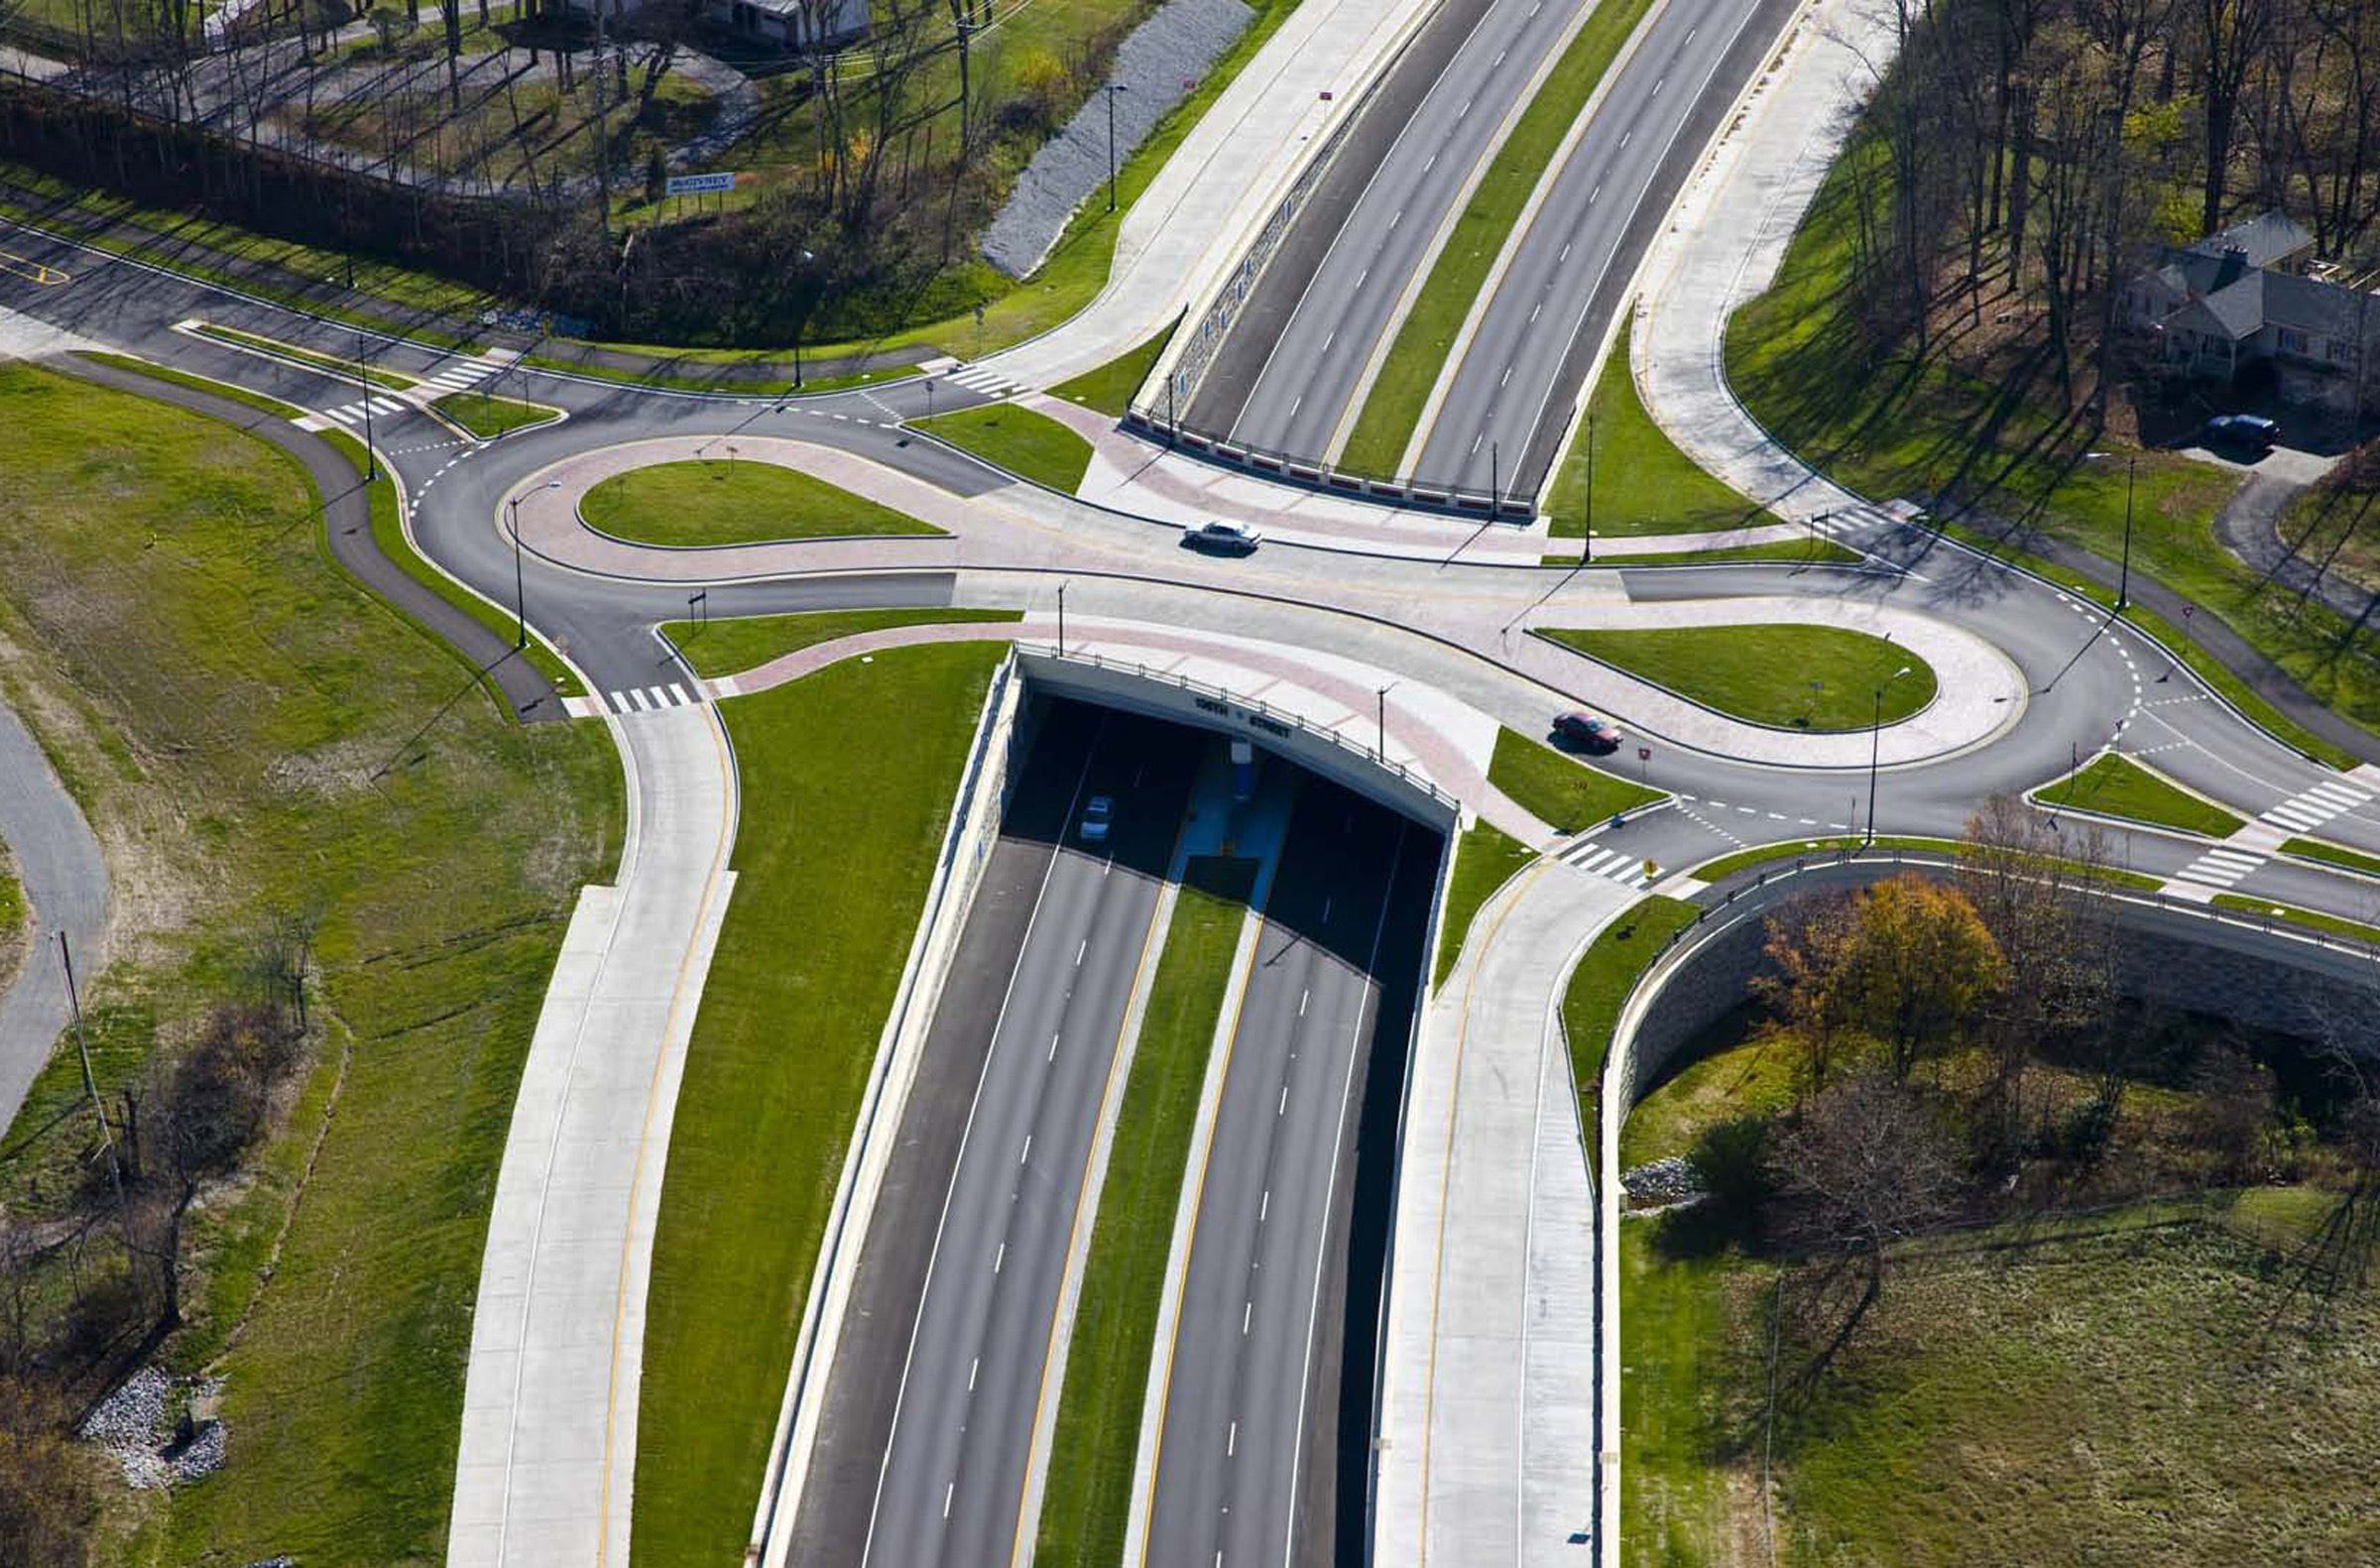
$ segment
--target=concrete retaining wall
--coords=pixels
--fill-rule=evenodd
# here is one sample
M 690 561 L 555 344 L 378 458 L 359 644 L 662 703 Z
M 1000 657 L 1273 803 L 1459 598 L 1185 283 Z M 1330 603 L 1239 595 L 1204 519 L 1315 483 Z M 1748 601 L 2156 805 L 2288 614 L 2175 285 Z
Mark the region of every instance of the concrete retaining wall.
M 947 974 L 998 834 L 1017 767 L 1031 741 L 1025 686 L 1013 653 L 995 674 L 946 832 L 935 876 L 884 1032 L 844 1170 L 788 1379 L 746 1560 L 775 1567 L 786 1563 L 828 1376 L 879 1192 Z
M 1015 662 L 1027 681 L 1037 689 L 1250 740 L 1257 746 L 1445 833 L 1452 833 L 1461 816 L 1460 802 L 1419 774 L 1373 754 L 1287 711 L 1164 671 L 1092 656 L 1019 646 Z

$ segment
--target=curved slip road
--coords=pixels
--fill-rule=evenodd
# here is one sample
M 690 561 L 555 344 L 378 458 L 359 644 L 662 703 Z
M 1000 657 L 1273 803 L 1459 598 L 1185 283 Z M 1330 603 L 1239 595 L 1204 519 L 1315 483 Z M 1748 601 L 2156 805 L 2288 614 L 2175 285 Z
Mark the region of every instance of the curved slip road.
M 0 840 L 14 853 L 29 913 L 29 940 L 20 972 L 0 998 L 0 1131 L 9 1127 L 70 1018 L 69 999 L 55 937 L 63 934 L 75 959 L 77 980 L 86 986 L 103 962 L 110 885 L 97 840 L 30 732 L 5 703 L 0 703 Z

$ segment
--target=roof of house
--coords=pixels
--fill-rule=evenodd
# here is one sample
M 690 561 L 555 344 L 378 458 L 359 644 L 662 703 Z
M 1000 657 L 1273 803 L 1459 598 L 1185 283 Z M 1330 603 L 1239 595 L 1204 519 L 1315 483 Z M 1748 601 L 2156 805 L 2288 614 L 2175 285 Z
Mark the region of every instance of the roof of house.
M 2286 274 L 2265 274 L 2262 318 L 2277 326 L 2287 326 L 2326 336 L 2357 338 L 2369 316 L 2363 293 L 2337 285 Z
M 2268 211 L 2212 234 L 2188 248 L 2187 254 L 2205 257 L 2221 257 L 2228 253 L 2242 254 L 2248 267 L 2263 268 L 2313 246 L 2312 233 L 2283 213 Z

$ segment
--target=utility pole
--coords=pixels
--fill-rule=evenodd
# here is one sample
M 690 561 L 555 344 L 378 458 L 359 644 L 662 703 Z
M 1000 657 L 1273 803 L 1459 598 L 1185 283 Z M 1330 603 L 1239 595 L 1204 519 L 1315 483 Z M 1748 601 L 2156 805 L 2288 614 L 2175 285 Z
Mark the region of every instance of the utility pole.
M 119 1211 L 124 1201 L 121 1169 L 108 1121 L 96 1088 L 90 1061 L 66 932 L 60 931 L 58 937 L 59 951 L 71 1010 L 82 1078 L 97 1124 Z
M 2119 589 L 2116 608 L 2119 613 L 2128 606 L 2129 563 L 2133 523 L 2136 456 L 2127 456 L 2127 469 L 2126 502 Z
M 1377 705 L 1377 739 L 1375 745 L 1375 762 L 1384 763 L 1385 731 L 1385 697 L 1392 686 L 1382 686 L 1376 689 Z
M 366 337 L 361 329 L 357 329 L 357 374 L 363 397 L 367 464 L 366 483 L 377 481 L 376 450 L 373 441 L 371 385 L 368 375 L 368 362 L 366 356 Z
M 1592 560 L 1595 443 L 1594 412 L 1590 406 L 1586 416 L 1586 495 L 1583 526 L 1584 538 L 1582 557 L 1583 564 Z

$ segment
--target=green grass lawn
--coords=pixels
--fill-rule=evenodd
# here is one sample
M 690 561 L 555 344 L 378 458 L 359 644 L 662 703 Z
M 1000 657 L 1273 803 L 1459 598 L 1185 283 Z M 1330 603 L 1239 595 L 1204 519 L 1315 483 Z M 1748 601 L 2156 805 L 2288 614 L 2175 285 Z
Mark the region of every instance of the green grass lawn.
M 2144 766 L 2110 752 L 2095 759 L 2079 772 L 2032 790 L 2032 798 L 2044 807 L 2080 809 L 2212 837 L 2226 837 L 2244 825 L 2242 818 L 2176 785 Z
M 919 625 L 1019 623 L 1021 611 L 925 608 L 815 611 L 774 616 L 746 617 L 703 623 L 684 621 L 666 623 L 660 628 L 701 675 L 708 677 L 739 673 L 800 649 L 865 632 Z
M 1621 1453 L 1619 1543 L 1624 1568 L 1675 1568 L 1728 1562 L 1727 1473 L 1719 1459 L 1730 1449 L 1736 1418 L 1730 1409 L 1746 1396 L 1728 1374 L 1740 1297 L 1754 1296 L 1767 1270 L 1734 1255 L 1668 1257 L 1656 1238 L 1663 1220 L 1623 1219 L 1618 1231 Z
M 5 991 L 21 968 L 26 953 L 30 911 L 7 844 L 0 840 L 0 991 Z
M 2006 386 L 1947 364 L 1939 352 L 1921 363 L 1901 344 L 1876 344 L 1860 322 L 1853 279 L 1858 213 L 1890 202 L 1890 174 L 1881 137 L 1861 132 L 1829 176 L 1788 250 L 1773 288 L 1738 310 L 1727 323 L 1726 354 L 1730 382 L 1762 424 L 1814 465 L 1872 497 L 1930 497 L 1948 483 L 2018 527 L 2004 537 L 2020 545 L 2033 529 L 2088 549 L 2111 564 L 2123 551 L 2127 476 L 2123 462 L 2082 460 L 2084 450 L 2113 445 L 2110 437 L 2060 416 L 2053 368 Z M 2170 452 L 2139 452 L 2131 555 L 2134 572 L 2160 581 L 2232 629 L 2321 702 L 2368 729 L 2380 728 L 2380 641 L 2239 563 L 2213 537 L 2212 518 L 2239 483 L 2234 474 Z M 2202 670 L 2213 662 L 2166 629 L 2152 628 Z
M 75 356 L 128 371 L 159 381 L 204 392 L 242 404 L 269 416 L 294 422 L 305 417 L 304 411 L 272 398 L 229 383 L 221 382 L 131 356 L 101 351 L 77 350 Z
M 1034 483 L 1072 496 L 1081 483 L 1092 456 L 1092 445 L 1069 427 L 1043 415 L 1010 404 L 994 404 L 909 422 L 910 427 L 924 430 Z
M 2213 901 L 2216 906 L 2373 945 L 2380 946 L 2380 926 L 2314 910 L 2274 905 L 2270 901 L 2233 894 L 2218 894 Z
M 2321 861 L 2369 876 L 2380 878 L 2380 858 L 2317 839 L 2300 837 L 2288 840 L 2281 846 L 2284 853 Z
M 1256 867 L 1253 861 L 1201 858 L 1190 862 L 1171 920 L 1130 1073 L 1101 1196 L 1073 1331 L 1037 1534 L 1035 1561 L 1067 1568 L 1101 1568 L 1123 1557 L 1147 1376 L 1167 1259 L 1201 1092 Z
M 1179 317 L 1150 339 L 1100 367 L 1050 389 L 1053 395 L 1121 419 L 1128 411 L 1130 401 L 1179 326 Z
M 667 1564 L 735 1562 L 746 1544 L 767 1453 L 844 1153 L 924 900 L 986 690 L 1005 648 L 965 644 L 908 648 L 835 665 L 787 685 L 721 705 L 739 760 L 743 806 L 734 860 L 739 876 L 692 1036 L 674 1120 L 654 1254 L 639 1432 L 633 1537 L 637 1561 Z
M 543 405 L 471 391 L 447 394 L 434 400 L 432 408 L 481 439 L 495 439 L 516 430 L 549 422 L 562 417 L 559 410 Z
M 795 469 L 774 463 L 728 460 L 678 460 L 633 469 L 602 480 L 582 496 L 578 511 L 589 527 L 618 539 L 669 546 L 713 546 L 788 540 L 866 536 L 940 536 L 944 531 Z
M 367 345 L 362 358 L 340 358 L 269 337 L 211 323 L 200 323 L 195 329 L 199 334 L 229 344 L 246 347 L 300 364 L 331 377 L 351 382 L 368 381 L 371 385 L 392 390 L 407 390 L 418 384 L 416 378 L 370 363 L 372 355 L 385 345 Z
M 1697 906 L 1684 901 L 1649 896 L 1635 904 L 1596 936 L 1567 981 L 1561 1010 L 1591 1172 L 1600 1161 L 1600 1129 L 1603 1078 L 1613 1029 L 1627 997 L 1669 938 L 1695 921 Z
M 1499 731 L 1488 771 L 1488 783 L 1561 833 L 1576 833 L 1605 822 L 1618 814 L 1665 798 L 1665 792 L 1639 785 L 1577 761 L 1506 727 Z
M 623 823 L 619 767 L 599 731 L 564 724 L 525 727 L 471 691 L 448 653 L 355 586 L 328 557 L 305 473 L 285 455 L 217 421 L 19 364 L 0 368 L 0 636 L 34 656 L 13 662 L 6 685 L 100 835 L 119 890 L 117 958 L 84 985 L 95 1070 L 111 1094 L 233 983 L 244 933 L 269 909 L 320 908 L 319 1040 L 246 1182 L 198 1210 L 197 1270 L 184 1285 L 192 1323 L 164 1350 L 168 1366 L 224 1373 L 230 1463 L 206 1484 L 143 1503 L 110 1538 L 111 1561 L 165 1565 L 294 1554 L 322 1565 L 433 1561 L 443 1552 L 470 1321 L 490 1201 L 520 1069 L 577 886 L 610 873 Z M 33 1133 L 83 1092 L 71 1053 L 55 1059 L 34 1088 L 0 1179 L 13 1204 L 30 1175 L 80 1157 L 80 1138 Z M 406 744 L 460 688 L 461 697 L 417 743 Z
M 1443 985 L 1458 959 L 1469 928 L 1480 907 L 1514 874 L 1536 858 L 1536 852 L 1483 819 L 1464 832 L 1456 843 L 1454 868 L 1442 910 L 1441 935 L 1432 978 L 1433 988 Z
M 1830 627 L 1763 625 L 1615 630 L 1544 629 L 1539 635 L 1726 714 L 1754 723 L 1826 733 L 1868 728 L 1876 712 L 1875 692 L 1882 691 L 1881 721 L 1896 722 L 1923 710 L 1936 695 L 1937 681 L 1930 664 L 1903 647 L 1873 636 Z
M 1591 12 L 1496 151 L 1396 334 L 1338 463 L 1342 468 L 1393 478 L 1440 375 L 1454 371 L 1450 359 L 1456 340 L 1522 212 L 1561 144 L 1610 62 L 1649 7 L 1649 0 L 1611 0 Z
M 1580 538 L 1587 534 L 1591 440 L 1594 532 L 1598 537 L 1688 534 L 1772 524 L 1778 520 L 1714 477 L 1681 451 L 1644 409 L 1629 371 L 1629 324 L 1623 322 L 1589 404 L 1589 415 L 1551 479 L 1543 504 L 1554 538 Z M 1773 552 L 1788 546 L 1768 545 L 1748 548 Z M 1829 543 L 1796 541 L 1807 546 Z

